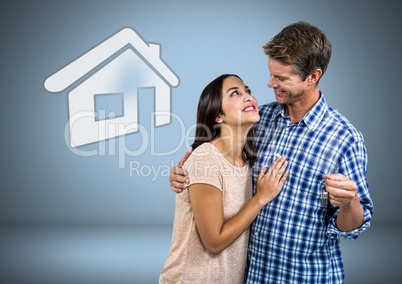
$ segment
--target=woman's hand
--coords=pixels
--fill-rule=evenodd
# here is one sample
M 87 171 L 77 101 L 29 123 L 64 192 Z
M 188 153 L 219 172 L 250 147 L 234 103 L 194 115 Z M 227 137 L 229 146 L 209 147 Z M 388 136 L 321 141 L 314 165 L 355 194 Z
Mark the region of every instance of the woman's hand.
M 282 189 L 284 183 L 289 174 L 289 173 L 286 169 L 288 163 L 285 157 L 278 157 L 267 171 L 265 166 L 263 166 L 260 172 L 257 180 L 256 193 L 255 197 L 257 197 L 260 203 L 264 206 L 275 198 L 279 194 Z

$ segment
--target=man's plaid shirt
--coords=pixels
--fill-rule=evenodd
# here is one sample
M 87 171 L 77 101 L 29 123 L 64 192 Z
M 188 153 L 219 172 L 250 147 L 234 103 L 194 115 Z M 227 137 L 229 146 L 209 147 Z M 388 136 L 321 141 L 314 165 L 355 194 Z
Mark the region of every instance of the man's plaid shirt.
M 367 155 L 362 134 L 343 116 L 326 104 L 323 94 L 320 99 L 312 109 L 298 123 L 291 123 L 290 117 L 285 114 L 283 105 L 276 102 L 261 106 L 260 111 L 261 118 L 257 128 L 257 144 L 258 158 L 253 170 L 253 181 L 255 186 L 259 170 L 264 165 L 270 166 L 277 156 L 285 156 L 288 161 L 289 176 L 280 194 L 261 211 L 251 226 L 245 281 L 247 283 L 344 283 L 344 270 L 340 245 L 340 236 L 349 239 L 355 239 L 370 226 L 371 217 L 374 210 L 366 178 L 367 166 Z M 364 223 L 360 228 L 349 232 L 340 232 L 335 224 L 339 208 L 330 204 L 322 206 L 322 190 L 324 186 L 324 175 L 339 172 L 357 183 L 357 190 L 364 212 Z

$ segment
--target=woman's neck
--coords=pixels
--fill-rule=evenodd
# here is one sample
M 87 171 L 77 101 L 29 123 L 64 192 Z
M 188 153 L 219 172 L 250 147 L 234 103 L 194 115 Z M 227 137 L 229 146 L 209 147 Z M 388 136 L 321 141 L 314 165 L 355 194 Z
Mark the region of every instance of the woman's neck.
M 239 166 L 244 166 L 244 156 L 243 151 L 248 132 L 250 128 L 245 129 L 239 126 L 239 127 L 235 129 L 227 127 L 221 127 L 221 132 L 220 136 L 212 141 L 211 142 L 219 151 L 232 165 Z

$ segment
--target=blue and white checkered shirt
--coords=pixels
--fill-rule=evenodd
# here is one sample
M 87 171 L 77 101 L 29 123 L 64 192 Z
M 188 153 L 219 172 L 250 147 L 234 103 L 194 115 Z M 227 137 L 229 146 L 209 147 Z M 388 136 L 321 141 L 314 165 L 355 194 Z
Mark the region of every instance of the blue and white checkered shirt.
M 251 226 L 245 282 L 249 283 L 344 283 L 344 271 L 340 243 L 340 236 L 349 239 L 355 239 L 370 226 L 370 221 L 374 209 L 366 179 L 367 163 L 367 155 L 362 134 L 352 126 L 348 120 L 329 106 L 322 95 L 320 99 L 312 109 L 298 123 L 291 123 L 290 117 L 285 114 L 283 105 L 276 102 L 261 106 L 260 111 L 261 118 L 257 130 L 257 144 L 258 158 L 253 170 L 254 185 L 259 171 L 263 165 L 270 166 L 277 156 L 285 156 L 288 161 L 289 176 L 285 183 L 281 192 L 275 199 L 263 208 Z M 340 208 L 330 204 L 322 206 L 322 190 L 325 185 L 323 181 L 325 174 L 341 173 L 357 183 L 357 190 L 364 212 L 364 224 L 359 228 L 349 232 L 342 232 L 338 230 L 335 223 Z

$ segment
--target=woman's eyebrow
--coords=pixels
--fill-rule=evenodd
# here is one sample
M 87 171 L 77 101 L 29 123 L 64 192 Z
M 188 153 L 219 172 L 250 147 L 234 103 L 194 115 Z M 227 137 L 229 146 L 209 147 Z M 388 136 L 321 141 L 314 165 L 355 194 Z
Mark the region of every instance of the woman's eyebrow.
M 233 87 L 229 88 L 226 92 L 226 95 L 229 91 L 233 90 L 237 90 L 240 88 L 238 87 Z

